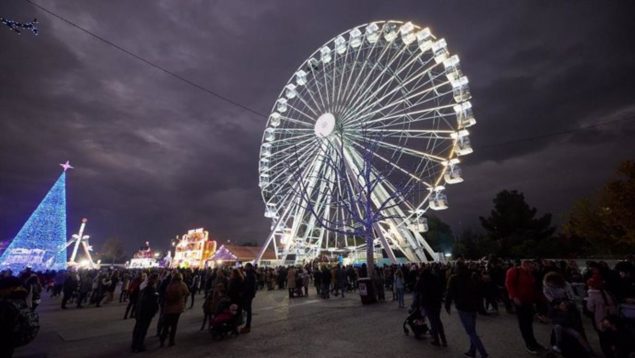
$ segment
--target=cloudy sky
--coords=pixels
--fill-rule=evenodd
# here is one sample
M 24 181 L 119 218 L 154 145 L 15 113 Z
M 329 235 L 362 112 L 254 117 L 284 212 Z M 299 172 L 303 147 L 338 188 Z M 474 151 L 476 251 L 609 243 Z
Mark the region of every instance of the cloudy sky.
M 519 189 L 540 212 L 552 212 L 559 221 L 576 198 L 593 193 L 609 178 L 620 160 L 635 159 L 635 11 L 630 2 L 482 1 L 212 1 L 67 1 L 31 0 L 46 9 L 143 58 L 260 113 L 268 113 L 282 86 L 301 62 L 328 39 L 356 25 L 383 19 L 410 20 L 447 39 L 450 51 L 460 55 L 464 72 L 469 76 L 478 124 L 471 132 L 475 153 L 464 161 L 465 182 L 448 189 L 450 209 L 439 215 L 457 231 L 477 225 L 477 217 L 490 211 L 493 195 L 503 189 Z M 69 159 L 76 169 L 70 172 L 67 183 L 69 231 L 75 231 L 82 217 L 89 217 L 88 231 L 97 247 L 109 237 L 120 237 L 131 251 L 147 240 L 166 249 L 171 238 L 191 228 L 205 226 L 218 240 L 263 241 L 269 230 L 258 188 L 258 151 L 266 118 L 216 98 L 137 59 L 22 0 L 0 1 L 0 16 L 23 22 L 36 16 L 40 22 L 40 36 L 18 35 L 0 26 L 0 239 L 12 238 L 60 173 L 59 163 Z

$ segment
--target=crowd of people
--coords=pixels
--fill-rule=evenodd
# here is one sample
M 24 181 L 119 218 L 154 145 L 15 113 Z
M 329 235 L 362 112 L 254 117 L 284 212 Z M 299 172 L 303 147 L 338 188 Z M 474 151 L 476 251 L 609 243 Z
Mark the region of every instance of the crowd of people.
M 552 325 L 552 338 L 548 349 L 566 356 L 595 356 L 582 323 L 586 315 L 598 336 L 602 352 L 606 358 L 623 358 L 635 351 L 631 305 L 635 303 L 635 259 L 621 261 L 612 268 L 604 262 L 590 262 L 581 270 L 574 261 L 524 260 L 517 262 L 492 259 L 476 261 L 457 260 L 450 263 L 410 264 L 375 267 L 370 273 L 366 265 L 356 266 L 324 262 L 297 266 L 266 268 L 246 264 L 242 267 L 222 267 L 211 269 L 158 269 L 141 270 L 109 269 L 34 273 L 28 269 L 15 276 L 9 271 L 2 272 L 0 283 L 2 340 L 13 340 L 0 346 L 13 348 L 31 340 L 37 332 L 36 327 L 24 333 L 25 328 L 5 323 L 16 322 L 16 316 L 28 312 L 36 312 L 43 293 L 60 299 L 60 309 L 81 308 L 91 305 L 98 307 L 116 301 L 124 303 L 123 319 L 135 318 L 131 349 L 135 352 L 145 351 L 145 338 L 153 320 L 157 316 L 156 333 L 161 345 L 174 345 L 180 316 L 188 307 L 194 308 L 196 294 L 203 293 L 201 330 L 209 329 L 215 337 L 250 333 L 252 317 L 252 302 L 258 290 L 287 290 L 290 299 L 309 296 L 314 285 L 315 294 L 323 299 L 344 297 L 357 289 L 360 278 L 370 278 L 372 298 L 377 302 L 386 302 L 386 291 L 392 292 L 392 300 L 401 308 L 405 308 L 405 293 L 411 293 L 413 298 L 410 312 L 418 311 L 429 322 L 432 345 L 444 347 L 448 344 L 441 316 L 442 307 L 451 315 L 453 305 L 470 343 L 465 357 L 488 357 L 488 352 L 477 332 L 476 322 L 479 315 L 497 315 L 500 309 L 516 315 L 520 335 L 527 351 L 535 355 L 547 349 L 534 337 L 533 324 L 537 321 Z M 38 326 L 36 317 L 29 317 L 32 326 Z

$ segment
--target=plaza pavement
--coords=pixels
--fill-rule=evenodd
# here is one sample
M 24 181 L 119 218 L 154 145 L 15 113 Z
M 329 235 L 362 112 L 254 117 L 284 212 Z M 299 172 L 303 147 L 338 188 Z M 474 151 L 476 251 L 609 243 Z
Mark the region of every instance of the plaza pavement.
M 41 330 L 37 338 L 27 346 L 17 349 L 15 358 L 58 357 L 194 357 L 443 357 L 462 357 L 468 346 L 468 340 L 459 322 L 455 310 L 450 317 L 444 311 L 442 317 L 448 338 L 449 348 L 432 347 L 427 340 L 419 341 L 403 333 L 402 324 L 407 314 L 406 309 L 399 309 L 395 302 L 363 306 L 357 294 L 323 300 L 316 297 L 312 288 L 309 297 L 289 300 L 285 291 L 259 291 L 254 302 L 254 313 L 251 333 L 219 341 L 213 340 L 208 333 L 199 331 L 202 320 L 202 295 L 197 296 L 194 308 L 185 312 L 181 317 L 174 347 L 159 348 L 158 338 L 154 337 L 156 330 L 156 316 L 153 320 L 146 343 L 148 352 L 134 354 L 130 353 L 131 333 L 135 320 L 122 320 L 125 304 L 113 303 L 97 308 L 71 309 L 63 310 L 59 309 L 59 299 L 44 298 L 40 309 Z M 524 350 L 514 315 L 503 313 L 496 316 L 478 317 L 477 329 L 491 357 L 533 357 Z M 550 330 L 550 325 L 535 323 L 537 340 L 546 345 Z M 595 332 L 587 325 L 586 330 L 597 353 L 599 348 Z M 407 305 L 412 298 L 407 296 Z

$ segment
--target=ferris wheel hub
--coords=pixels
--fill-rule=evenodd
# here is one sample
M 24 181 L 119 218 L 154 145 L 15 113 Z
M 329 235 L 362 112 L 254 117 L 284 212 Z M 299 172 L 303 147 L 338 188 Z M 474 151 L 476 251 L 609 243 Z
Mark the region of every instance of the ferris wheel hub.
M 321 115 L 317 120 L 314 128 L 316 136 L 323 138 L 328 137 L 332 133 L 335 128 L 336 121 L 335 116 L 331 113 L 328 112 Z

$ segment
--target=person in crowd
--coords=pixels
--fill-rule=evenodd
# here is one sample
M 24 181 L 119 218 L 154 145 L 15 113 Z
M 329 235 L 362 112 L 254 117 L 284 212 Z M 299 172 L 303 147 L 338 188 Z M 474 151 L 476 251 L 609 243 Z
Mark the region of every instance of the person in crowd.
M 160 338 L 161 334 L 165 320 L 165 297 L 167 288 L 171 282 L 172 276 L 173 276 L 172 272 L 167 271 L 163 272 L 163 277 L 160 281 L 157 288 L 159 299 L 159 315 L 156 330 L 156 336 Z
M 592 320 L 593 326 L 598 335 L 601 349 L 606 358 L 615 358 L 615 352 L 612 348 L 612 341 L 610 336 L 610 332 L 607 332 L 607 327 L 601 323 L 608 316 L 615 316 L 618 312 L 617 303 L 613 295 L 605 290 L 603 280 L 599 274 L 594 274 L 587 282 L 588 289 L 587 294 L 586 307 L 592 315 Z
M 257 283 L 254 269 L 252 263 L 247 263 L 245 266 L 245 275 L 242 290 L 242 308 L 246 314 L 246 322 L 244 327 L 240 331 L 241 334 L 249 333 L 251 328 L 252 316 L 252 301 L 256 294 L 257 287 Z
M 383 276 L 383 272 L 379 267 L 375 267 L 374 273 L 372 278 L 375 290 L 376 297 L 378 302 L 383 303 L 385 302 L 385 281 Z
M 540 294 L 537 290 L 536 281 L 533 273 L 534 269 L 534 263 L 530 260 L 522 260 L 520 267 L 512 267 L 507 270 L 506 274 L 505 285 L 510 299 L 514 305 L 521 334 L 528 352 L 532 354 L 537 354 L 545 348 L 538 343 L 534 335 L 533 326 L 534 313 L 535 313 L 534 305 L 540 298 Z
M 125 271 L 122 275 L 122 281 L 121 290 L 119 298 L 119 303 L 122 303 L 127 301 L 129 296 L 129 287 L 131 280 L 131 278 L 130 273 L 126 272 Z
M 573 290 L 570 285 L 559 272 L 552 271 L 545 275 L 543 282 L 543 293 L 549 304 L 549 311 L 548 315 L 552 323 L 555 337 L 555 345 L 551 348 L 557 352 L 562 352 L 563 335 L 567 335 L 576 339 L 579 343 L 588 353 L 592 353 L 590 345 L 586 339 L 583 331 L 581 318 L 574 301 L 575 299 Z
M 35 273 L 31 273 L 29 277 L 25 281 L 24 285 L 27 290 L 27 296 L 26 300 L 27 306 L 31 308 L 34 312 L 40 304 L 42 288 L 39 278 Z
M 423 308 L 430 324 L 432 338 L 431 345 L 447 347 L 447 340 L 445 334 L 444 327 L 440 317 L 443 297 L 444 289 L 441 279 L 433 273 L 431 268 L 427 266 L 422 271 L 416 287 L 416 293 L 420 304 Z M 394 277 L 403 277 L 402 270 L 397 270 Z M 403 286 L 401 292 L 397 294 L 403 303 Z M 397 284 L 397 280 L 395 280 L 395 287 Z
M 321 291 L 321 297 L 324 299 L 329 299 L 330 297 L 331 274 L 327 266 L 323 264 L 320 276 L 321 286 L 320 293 Z
M 313 277 L 314 285 L 316 290 L 316 294 L 321 297 L 322 296 L 321 291 L 321 287 L 322 283 L 321 276 L 322 275 L 321 271 L 318 266 L 313 272 Z
M 27 304 L 27 298 L 28 292 L 21 281 L 22 280 L 10 275 L 0 278 L 0 357 L 12 357 L 16 347 L 22 346 L 32 341 L 35 337 L 39 329 L 39 317 L 37 313 L 29 308 Z
M 158 280 L 158 274 L 151 274 L 148 278 L 147 283 L 140 293 L 136 307 L 135 320 L 135 325 L 133 330 L 132 349 L 133 352 L 142 352 L 146 350 L 144 342 L 148 329 L 153 318 L 157 313 L 159 309 L 159 304 L 158 300 L 159 296 L 156 287 Z
M 230 279 L 228 284 L 227 295 L 229 298 L 231 303 L 238 305 L 240 309 L 242 309 L 241 304 L 242 306 L 242 298 L 243 286 L 244 278 L 240 270 L 236 269 L 232 269 Z
M 224 290 L 226 291 L 228 287 L 229 281 L 226 274 L 224 270 L 218 270 L 217 273 L 216 277 L 214 281 L 214 285 L 212 287 L 216 288 L 219 284 L 222 285 Z
M 191 294 L 190 295 L 191 300 L 190 307 L 188 308 L 192 309 L 194 305 L 195 297 L 196 293 L 199 289 L 201 277 L 198 271 L 196 271 L 192 277 L 192 278 L 189 290 Z
M 89 272 L 82 272 L 80 275 L 80 279 L 78 292 L 77 303 L 76 301 L 77 308 L 84 308 L 82 306 L 87 299 L 92 287 L 92 278 Z
M 338 289 L 341 293 L 341 297 L 345 299 L 345 290 L 346 292 L 348 286 L 347 277 L 346 273 L 339 263 L 336 268 L 335 274 L 336 286 L 336 293 Z
M 277 280 L 279 289 L 281 290 L 285 288 L 285 283 L 287 279 L 288 275 L 286 268 L 282 266 L 277 268 Z
M 105 287 L 106 297 L 102 304 L 111 303 L 114 299 L 114 293 L 116 289 L 119 282 L 119 275 L 118 271 L 114 271 L 108 276 L 108 280 L 106 284 L 105 282 Z
M 61 309 L 67 309 L 66 305 L 68 301 L 72 298 L 78 286 L 78 281 L 76 276 L 77 276 L 75 272 L 67 271 L 63 286 L 63 297 L 61 303 Z
M 481 291 L 478 280 L 470 273 L 464 262 L 460 261 L 456 265 L 456 273 L 450 277 L 448 284 L 447 294 L 445 302 L 445 309 L 449 315 L 451 312 L 451 305 L 454 301 L 462 325 L 470 340 L 470 346 L 468 351 L 463 354 L 467 357 L 476 357 L 476 353 L 480 354 L 481 358 L 488 357 L 488 354 L 476 331 L 476 323 L 477 313 L 482 304 Z
M 207 325 L 207 329 L 211 328 L 212 323 L 214 314 L 217 310 L 217 307 L 220 300 L 226 297 L 226 287 L 222 282 L 218 282 L 215 287 L 212 291 L 206 298 L 203 305 L 204 318 L 200 330 L 203 331 Z
M 296 283 L 296 271 L 294 267 L 290 267 L 287 271 L 287 287 L 289 295 L 289 299 L 295 297 Z
M 309 269 L 307 269 L 303 271 L 302 276 L 302 284 L 304 291 L 304 296 L 307 297 L 311 278 L 311 275 Z
M 394 274 L 393 283 L 392 285 L 395 297 L 398 302 L 399 308 L 405 308 L 404 298 L 405 288 L 405 284 L 402 271 L 397 269 Z
M 175 337 L 179 319 L 185 308 L 187 296 L 191 293 L 188 287 L 183 281 L 183 275 L 179 272 L 172 276 L 171 283 L 167 286 L 165 294 L 164 320 L 160 337 L 160 346 L 163 347 L 169 333 L 169 346 L 175 346 Z
M 127 319 L 129 314 L 132 319 L 135 313 L 135 306 L 137 302 L 140 292 L 141 288 L 141 284 L 147 279 L 147 274 L 144 272 L 140 272 L 135 278 L 130 281 L 128 288 L 128 303 L 124 315 L 124 320 Z
M 103 304 L 110 302 L 109 292 L 108 291 L 112 283 L 110 276 L 108 273 L 103 273 L 101 276 L 99 283 L 98 292 L 98 297 L 101 297 L 100 298 L 97 302 L 96 306 L 99 307 Z
M 608 358 L 630 358 L 635 351 L 635 342 L 632 336 L 631 329 L 624 319 L 616 315 L 609 315 L 603 319 L 600 327 L 605 334 L 606 343 L 606 347 L 609 354 L 604 357 Z

